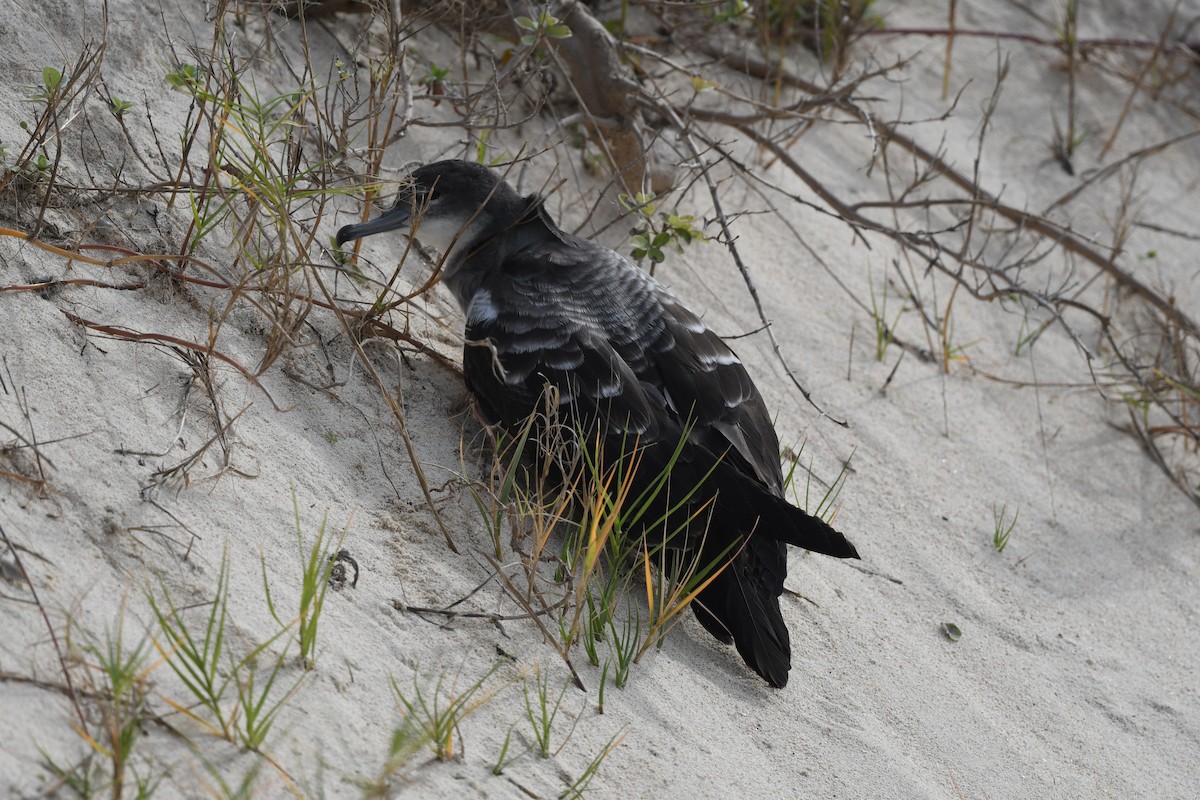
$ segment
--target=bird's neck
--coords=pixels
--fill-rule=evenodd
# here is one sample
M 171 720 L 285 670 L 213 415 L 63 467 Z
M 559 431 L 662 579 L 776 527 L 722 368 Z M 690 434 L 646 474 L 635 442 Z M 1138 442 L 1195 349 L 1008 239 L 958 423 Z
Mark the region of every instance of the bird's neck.
M 486 275 L 499 268 L 513 254 L 534 245 L 553 239 L 561 239 L 563 234 L 549 217 L 540 200 L 529 198 L 529 203 L 521 212 L 502 219 L 490 218 L 444 266 L 444 281 L 465 313 L 467 308 Z

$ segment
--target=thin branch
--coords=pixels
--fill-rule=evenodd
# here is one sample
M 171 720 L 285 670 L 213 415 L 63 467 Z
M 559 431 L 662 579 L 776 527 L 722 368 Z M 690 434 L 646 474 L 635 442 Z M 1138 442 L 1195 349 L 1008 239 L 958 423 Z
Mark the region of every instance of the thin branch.
M 57 635 L 44 606 L 39 597 L 32 578 L 26 569 L 17 548 L 8 535 L 0 522 L 0 535 L 13 555 L 16 565 L 29 588 L 50 635 L 67 687 L 71 703 L 78 718 L 82 729 L 87 730 L 88 723 L 79 700 L 72 676 L 66 662 L 66 658 Z

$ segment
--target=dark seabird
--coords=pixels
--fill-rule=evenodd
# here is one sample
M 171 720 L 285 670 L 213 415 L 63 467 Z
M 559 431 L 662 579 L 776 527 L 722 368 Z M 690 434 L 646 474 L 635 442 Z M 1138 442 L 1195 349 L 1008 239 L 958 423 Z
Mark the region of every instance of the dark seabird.
M 445 254 L 441 275 L 467 316 L 463 368 L 466 385 L 485 420 L 515 432 L 551 397 L 557 397 L 560 415 L 611 453 L 637 451 L 640 459 L 631 496 L 635 497 L 672 462 L 669 489 L 646 519 L 668 520 L 643 533 L 661 543 L 664 531 L 686 530 L 667 545 L 704 565 L 732 560 L 691 604 L 698 620 L 718 640 L 734 644 L 746 663 L 775 688 L 786 685 L 791 661 L 789 633 L 778 606 L 787 570 L 786 544 L 841 558 L 858 558 L 854 546 L 828 524 L 785 501 L 778 439 L 764 402 L 741 361 L 723 340 L 652 278 L 616 252 L 557 228 L 538 196 L 523 197 L 487 167 L 453 159 L 420 167 L 403 183 L 397 205 L 372 221 L 345 226 L 337 233 L 337 244 L 384 231 L 403 231 Z

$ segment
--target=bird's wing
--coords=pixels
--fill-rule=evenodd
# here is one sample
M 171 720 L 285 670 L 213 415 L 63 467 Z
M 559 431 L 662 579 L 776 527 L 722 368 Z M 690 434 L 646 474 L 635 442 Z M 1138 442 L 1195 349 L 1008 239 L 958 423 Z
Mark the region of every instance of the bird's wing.
M 535 409 L 546 384 L 557 387 L 562 402 L 577 401 L 576 411 L 591 418 L 600 415 L 614 432 L 670 437 L 690 428 L 690 441 L 717 456 L 725 454 L 729 463 L 779 496 L 783 493 L 778 440 L 764 402 L 740 360 L 718 335 L 648 276 L 614 251 L 567 234 L 524 248 L 490 272 L 469 305 L 464 369 L 469 387 L 483 402 L 485 413 L 512 425 Z
M 647 357 L 669 403 L 678 416 L 694 419 L 692 439 L 716 454 L 728 452 L 729 461 L 781 497 L 783 488 L 780 468 L 778 439 L 765 404 L 741 361 L 722 339 L 694 314 L 660 288 L 663 317 L 663 331 L 647 348 Z
M 559 408 L 573 416 L 573 422 L 602 423 L 606 435 L 657 436 L 662 402 L 657 402 L 610 340 L 602 321 L 611 310 L 596 298 L 596 286 L 574 279 L 584 275 L 582 261 L 559 270 L 538 251 L 521 251 L 485 276 L 468 305 L 463 365 L 465 380 L 486 417 L 509 426 L 518 424 L 541 407 L 547 386 L 556 390 Z

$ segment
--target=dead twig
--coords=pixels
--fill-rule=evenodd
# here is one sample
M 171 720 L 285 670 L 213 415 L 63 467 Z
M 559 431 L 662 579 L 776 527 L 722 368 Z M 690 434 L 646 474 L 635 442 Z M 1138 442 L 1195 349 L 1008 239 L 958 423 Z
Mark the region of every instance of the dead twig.
M 71 703 L 80 723 L 81 729 L 86 730 L 88 725 L 66 658 L 53 625 L 39 596 L 31 576 L 26 569 L 17 547 L 10 538 L 2 523 L 0 523 L 0 535 L 11 552 L 18 568 L 33 597 L 35 603 L 50 635 L 66 685 Z

